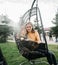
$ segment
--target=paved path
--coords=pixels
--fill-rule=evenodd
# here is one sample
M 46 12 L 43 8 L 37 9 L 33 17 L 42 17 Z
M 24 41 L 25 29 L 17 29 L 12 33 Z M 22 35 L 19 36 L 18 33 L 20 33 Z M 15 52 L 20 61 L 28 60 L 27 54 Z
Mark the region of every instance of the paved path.
M 49 41 L 49 37 L 46 37 L 47 39 L 48 44 L 58 44 L 58 41 L 57 43 L 54 36 L 51 41 L 50 39 Z
M 48 36 L 46 36 L 47 43 L 50 44 L 57 44 L 58 46 L 58 42 L 55 42 L 55 37 L 51 38 L 53 39 L 51 40 L 50 41 Z M 43 37 L 41 37 L 42 41 L 43 42 L 44 42 Z

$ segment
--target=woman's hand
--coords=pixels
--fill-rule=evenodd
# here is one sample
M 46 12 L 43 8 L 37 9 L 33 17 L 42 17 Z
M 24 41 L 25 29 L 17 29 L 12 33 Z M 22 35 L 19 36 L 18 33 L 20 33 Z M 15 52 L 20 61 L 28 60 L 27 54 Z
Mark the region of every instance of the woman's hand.
M 19 39 L 24 40 L 24 38 L 22 37 Z

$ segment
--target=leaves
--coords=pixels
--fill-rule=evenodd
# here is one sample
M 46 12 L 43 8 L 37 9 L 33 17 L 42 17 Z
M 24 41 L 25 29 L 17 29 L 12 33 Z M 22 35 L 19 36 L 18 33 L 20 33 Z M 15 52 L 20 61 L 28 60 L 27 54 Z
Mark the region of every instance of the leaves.
M 55 35 L 57 38 L 58 36 L 58 13 L 56 13 L 55 20 L 54 18 L 55 22 L 54 21 L 51 23 L 55 24 L 55 27 L 52 27 L 51 30 L 54 36 Z
M 52 31 L 55 36 L 58 36 L 58 26 L 54 26 L 56 27 L 52 27 Z
M 2 20 L 1 23 L 3 24 L 0 24 L 0 42 L 6 42 L 7 41 L 7 37 L 11 34 L 12 34 L 13 31 L 11 26 L 8 26 L 8 24 L 9 24 L 11 20 L 6 16 L 4 16 L 0 19 Z

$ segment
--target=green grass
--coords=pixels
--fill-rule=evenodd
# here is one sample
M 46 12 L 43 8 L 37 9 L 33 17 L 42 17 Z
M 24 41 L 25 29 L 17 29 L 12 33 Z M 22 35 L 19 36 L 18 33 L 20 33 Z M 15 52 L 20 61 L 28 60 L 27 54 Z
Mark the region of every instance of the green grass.
M 27 62 L 27 59 L 23 58 L 25 57 L 22 57 L 17 48 L 16 44 L 12 42 L 9 42 L 5 43 L 0 43 L 0 46 L 2 50 L 3 54 L 7 61 L 8 65 L 19 65 L 21 62 L 26 60 Z M 49 49 L 54 53 L 57 60 L 58 60 L 58 46 L 56 45 L 49 45 Z M 42 58 L 40 59 L 36 59 L 39 60 L 46 60 L 46 58 Z M 28 63 L 24 64 L 27 65 L 31 65 Z M 41 65 L 46 65 L 42 63 L 43 64 L 38 64 Z

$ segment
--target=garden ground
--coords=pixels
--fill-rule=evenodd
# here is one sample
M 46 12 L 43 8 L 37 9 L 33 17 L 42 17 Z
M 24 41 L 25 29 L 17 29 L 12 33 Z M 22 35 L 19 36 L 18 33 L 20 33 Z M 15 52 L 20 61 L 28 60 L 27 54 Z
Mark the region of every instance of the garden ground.
M 21 62 L 26 60 L 27 62 L 27 59 L 23 58 L 25 57 L 22 57 L 17 48 L 16 43 L 12 42 L 8 42 L 6 43 L 0 43 L 0 46 L 2 50 L 4 57 L 5 57 L 8 64 L 9 65 L 19 65 Z M 48 45 L 49 49 L 50 50 L 54 53 L 57 61 L 58 61 L 58 45 L 53 44 L 55 45 L 52 44 L 50 44 Z M 39 60 L 43 61 L 43 60 L 47 61 L 46 58 L 42 58 L 40 59 L 36 59 Z M 43 63 L 41 64 L 39 64 L 39 65 L 48 65 Z M 30 65 L 30 63 L 25 63 L 27 64 L 23 64 L 26 65 Z M 38 64 L 36 64 L 37 65 L 38 65 Z

